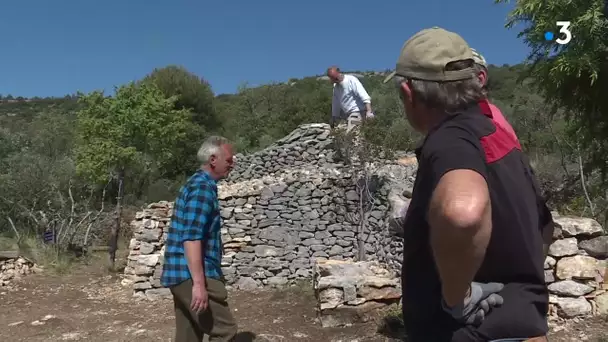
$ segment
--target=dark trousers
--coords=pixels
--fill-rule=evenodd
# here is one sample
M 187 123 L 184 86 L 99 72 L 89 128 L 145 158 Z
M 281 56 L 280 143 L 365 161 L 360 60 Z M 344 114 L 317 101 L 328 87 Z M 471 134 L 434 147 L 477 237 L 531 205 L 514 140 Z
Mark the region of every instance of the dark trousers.
M 192 288 L 193 284 L 191 279 L 183 282 L 170 288 L 173 295 L 176 325 L 175 342 L 202 342 L 205 334 L 209 336 L 209 342 L 224 342 L 233 341 L 237 333 L 237 325 L 226 300 L 228 295 L 224 282 L 216 279 L 206 278 L 206 287 L 208 294 L 208 306 L 206 310 L 197 314 L 190 310 L 192 295 Z

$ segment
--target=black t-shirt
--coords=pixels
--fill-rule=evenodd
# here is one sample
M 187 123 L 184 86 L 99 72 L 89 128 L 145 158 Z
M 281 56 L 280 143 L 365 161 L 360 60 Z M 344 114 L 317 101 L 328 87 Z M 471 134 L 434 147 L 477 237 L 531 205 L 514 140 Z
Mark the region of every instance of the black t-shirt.
M 544 203 L 540 199 L 540 189 L 529 163 L 516 140 L 492 121 L 490 113 L 483 104 L 449 117 L 428 134 L 423 143 L 416 151 L 419 164 L 412 197 L 404 225 L 403 300 L 404 317 L 408 334 L 413 341 L 484 341 L 501 338 L 542 336 L 547 332 L 548 291 L 545 283 L 543 266 L 544 261 L 541 219 Z M 441 309 L 441 284 L 431 251 L 427 215 L 429 202 L 434 189 L 442 176 L 453 169 L 468 169 L 476 171 L 485 178 L 490 192 L 492 215 L 492 233 L 483 262 L 474 279 L 479 282 L 502 282 L 506 286 L 501 293 L 505 303 L 491 312 L 479 327 L 461 326 Z

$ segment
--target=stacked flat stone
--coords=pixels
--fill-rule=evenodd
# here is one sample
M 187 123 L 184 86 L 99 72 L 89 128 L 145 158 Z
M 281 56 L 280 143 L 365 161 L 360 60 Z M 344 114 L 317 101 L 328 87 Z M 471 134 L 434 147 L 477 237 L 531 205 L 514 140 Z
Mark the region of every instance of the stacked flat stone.
M 554 219 L 557 223 L 557 227 L 554 233 L 554 242 L 550 245 L 548 255 L 544 263 L 546 281 L 550 291 L 551 315 L 563 318 L 570 318 L 595 314 L 608 314 L 608 285 L 606 275 L 608 252 L 608 237 L 598 222 L 589 218 L 562 216 L 554 212 Z
M 318 316 L 323 327 L 333 327 L 349 325 L 355 323 L 365 322 L 374 317 L 373 312 L 399 302 L 401 296 L 400 279 L 388 268 L 377 261 L 363 261 L 357 262 L 334 260 L 317 260 L 314 265 L 313 284 L 317 305 Z
M 235 167 L 225 182 L 229 184 L 254 179 L 258 179 L 266 176 L 283 173 L 286 169 L 315 166 L 326 167 L 332 164 L 335 153 L 331 147 L 332 140 L 328 124 L 307 124 L 300 126 L 288 135 L 262 150 L 249 155 L 237 154 Z
M 33 262 L 22 257 L 18 257 L 16 258 L 11 258 L 3 260 L 0 260 L 0 287 L 4 286 L 8 286 L 13 280 L 26 276 L 30 274 L 37 273 L 42 270 L 33 263 Z

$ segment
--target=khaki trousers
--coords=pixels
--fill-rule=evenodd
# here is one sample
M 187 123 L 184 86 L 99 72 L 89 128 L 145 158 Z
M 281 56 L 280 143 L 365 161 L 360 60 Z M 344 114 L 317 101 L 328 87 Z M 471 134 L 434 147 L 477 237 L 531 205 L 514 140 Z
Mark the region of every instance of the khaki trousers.
M 173 295 L 175 314 L 176 329 L 174 342 L 202 342 L 205 334 L 209 336 L 209 342 L 223 342 L 234 341 L 238 328 L 227 302 L 227 298 L 228 294 L 224 282 L 216 279 L 206 278 L 206 286 L 208 294 L 208 309 L 197 314 L 191 311 L 190 308 L 192 297 L 192 288 L 193 284 L 191 279 L 183 282 L 170 288 Z
M 349 114 L 348 114 L 337 119 L 338 123 L 337 127 L 341 127 L 346 129 L 346 133 L 349 133 L 354 128 L 360 125 L 362 120 L 362 117 L 360 112 L 353 112 Z
M 362 120 L 362 118 L 360 112 L 352 112 L 354 113 L 350 113 L 347 119 L 347 132 L 349 132 L 355 127 L 360 125 Z

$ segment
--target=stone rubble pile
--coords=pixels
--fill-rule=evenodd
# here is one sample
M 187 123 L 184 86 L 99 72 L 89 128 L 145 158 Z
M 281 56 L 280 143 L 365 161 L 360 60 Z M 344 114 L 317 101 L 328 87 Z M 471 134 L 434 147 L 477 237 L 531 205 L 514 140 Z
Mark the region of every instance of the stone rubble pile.
M 400 302 L 401 294 L 400 281 L 394 273 L 376 261 L 366 262 L 357 262 L 334 260 L 320 260 L 315 262 L 314 269 L 313 284 L 317 305 L 318 316 L 323 327 L 334 327 L 347 325 L 357 322 L 364 322 L 373 317 L 372 312 Z
M 553 216 L 557 226 L 554 233 L 554 241 L 550 246 L 544 266 L 545 270 L 545 277 L 550 293 L 550 314 L 564 319 L 595 314 L 608 314 L 608 280 L 606 273 L 608 254 L 608 239 L 599 223 L 593 219 L 567 216 L 562 216 L 554 212 Z
M 37 273 L 41 270 L 34 263 L 22 257 L 15 258 L 11 258 L 2 260 L 0 258 L 0 286 L 8 286 L 11 282 L 11 281 L 28 275 L 33 273 Z

